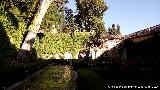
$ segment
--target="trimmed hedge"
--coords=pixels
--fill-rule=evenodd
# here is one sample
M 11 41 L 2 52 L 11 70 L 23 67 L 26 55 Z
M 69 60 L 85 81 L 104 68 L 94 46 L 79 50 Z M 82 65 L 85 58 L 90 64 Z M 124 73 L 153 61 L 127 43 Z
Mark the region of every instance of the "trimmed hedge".
M 43 61 L 45 60 L 38 59 L 40 60 L 36 60 L 30 64 L 12 65 L 4 64 L 6 65 L 1 65 L 0 68 L 0 74 L 1 72 L 0 77 L 0 88 L 3 87 L 8 87 L 13 84 L 24 79 L 28 77 L 28 75 L 31 75 L 37 71 L 51 64 L 52 63 L 54 62 L 51 60 Z
M 76 71 L 78 71 L 78 82 L 77 80 L 78 84 L 77 83 L 78 87 L 77 89 L 80 90 L 107 90 L 106 82 L 94 71 L 89 69 L 84 68 L 80 68 Z
M 35 45 L 34 43 L 34 48 L 35 48 L 37 52 L 37 56 L 41 59 L 44 54 L 48 54 L 53 55 L 59 53 L 63 53 L 63 54 L 68 51 L 69 53 L 70 51 L 73 55 L 79 52 L 80 49 L 83 48 L 84 43 L 88 40 L 89 34 L 90 33 L 84 32 L 78 32 L 80 33 L 75 33 L 75 34 L 74 38 L 70 38 L 72 37 L 68 34 L 66 33 L 47 33 L 43 34 L 45 35 L 42 39 L 36 38 Z

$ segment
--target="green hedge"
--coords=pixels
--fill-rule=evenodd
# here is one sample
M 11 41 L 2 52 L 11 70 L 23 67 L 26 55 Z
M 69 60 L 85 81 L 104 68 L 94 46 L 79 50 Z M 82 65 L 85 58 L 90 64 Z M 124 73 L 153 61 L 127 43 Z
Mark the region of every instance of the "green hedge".
M 73 55 L 79 52 L 79 51 L 83 46 L 84 44 L 87 40 L 89 36 L 89 33 L 85 32 L 78 32 L 80 33 L 75 33 L 75 34 L 74 38 L 70 38 L 72 37 L 68 34 L 66 33 L 45 33 L 45 35 L 42 39 L 36 38 L 35 45 L 34 43 L 34 48 L 35 48 L 37 52 L 37 55 L 40 59 L 42 56 L 42 54 L 48 54 L 52 55 L 57 53 L 61 53 L 63 54 L 68 51 L 72 53 Z
M 77 90 L 107 90 L 106 82 L 94 71 L 89 69 L 84 68 L 80 68 L 76 71 L 78 71 L 78 82 L 77 80 L 78 84 L 77 82 L 78 87 Z
M 1 65 L 0 68 L 0 74 L 1 72 L 0 77 L 0 87 L 8 87 L 17 82 L 23 80 L 29 76 L 27 75 L 31 75 L 37 71 L 51 64 L 52 63 L 54 62 L 51 60 L 46 60 L 48 61 L 40 60 L 41 59 L 37 60 L 31 63 L 31 64 L 12 65 L 4 64 L 6 65 Z
M 27 28 L 30 24 L 33 18 L 36 11 L 37 6 L 38 2 L 38 0 L 6 0 L 2 0 L 0 3 L 0 64 L 4 64 L 4 62 L 9 63 L 15 58 L 16 58 L 17 52 L 19 50 L 23 40 L 27 31 Z

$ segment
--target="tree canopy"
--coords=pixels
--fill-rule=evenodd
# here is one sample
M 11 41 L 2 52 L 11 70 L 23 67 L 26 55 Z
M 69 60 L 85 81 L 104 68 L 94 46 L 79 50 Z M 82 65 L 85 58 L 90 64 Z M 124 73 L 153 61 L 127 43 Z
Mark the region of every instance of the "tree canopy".
M 0 3 L 0 10 L 1 8 L 0 15 L 0 22 L 1 30 L 5 33 L 8 38 L 10 43 L 14 45 L 16 49 L 15 51 L 26 50 L 30 51 L 33 45 L 36 35 L 37 34 L 39 29 L 42 29 L 50 32 L 54 27 L 60 30 L 59 32 L 67 28 L 71 34 L 71 36 L 76 29 L 77 29 L 77 25 L 80 30 L 85 30 L 89 32 L 89 31 L 93 30 L 96 32 L 95 37 L 99 37 L 101 32 L 105 31 L 103 19 L 104 12 L 107 10 L 107 7 L 104 1 L 105 0 L 74 0 L 76 1 L 77 9 L 77 15 L 74 15 L 72 10 L 68 8 L 65 8 L 65 4 L 67 3 L 67 0 L 2 0 Z M 6 42 L 1 39 L 0 43 L 2 43 Z M 4 34 L 0 34 L 0 35 L 3 39 Z M 1 48 L 0 53 L 4 52 Z M 11 54 L 7 54 L 5 55 L 10 55 Z M 7 46 L 5 49 L 8 48 Z M 8 53 L 8 52 L 9 51 L 5 52 Z M 5 56 L 4 55 L 0 55 L 3 56 Z M 3 45 L 6 46 L 8 45 Z
M 107 9 L 107 5 L 105 4 L 104 0 L 76 0 L 77 10 L 78 14 L 76 15 L 76 19 L 79 19 L 77 20 L 76 20 L 80 27 L 86 28 L 84 29 L 89 32 L 89 31 L 93 30 L 103 32 L 101 31 L 105 31 L 104 24 L 104 22 L 102 21 L 104 13 Z
M 117 29 L 115 25 L 116 24 L 112 24 L 112 28 L 109 27 L 108 30 L 109 35 L 116 35 L 121 34 L 120 31 L 120 26 L 121 25 L 117 24 Z

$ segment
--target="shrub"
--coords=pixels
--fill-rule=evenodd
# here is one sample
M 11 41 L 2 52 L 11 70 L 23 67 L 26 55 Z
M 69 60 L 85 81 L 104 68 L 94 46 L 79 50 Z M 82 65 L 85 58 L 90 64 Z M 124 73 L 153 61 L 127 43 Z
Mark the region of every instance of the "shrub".
M 0 60 L 1 63 L 8 62 L 12 61 L 16 55 L 17 51 L 19 50 L 21 45 L 24 38 L 24 36 L 27 30 L 28 25 L 30 25 L 35 13 L 37 8 L 38 0 L 22 0 L 24 1 L 18 0 L 2 0 L 0 3 L 0 59 L 4 59 L 2 60 Z
M 68 51 L 72 53 L 72 55 L 74 55 L 79 52 L 80 48 L 81 49 L 88 38 L 89 34 L 87 33 L 75 33 L 75 34 L 74 38 L 70 38 L 72 37 L 68 34 L 66 33 L 55 33 L 57 34 L 51 33 L 45 33 L 45 35 L 42 39 L 36 38 L 35 45 L 34 43 L 34 48 L 35 48 L 37 52 L 37 56 L 40 58 L 44 57 L 41 55 L 46 54 L 50 54 L 52 55 L 58 53 L 63 53 L 63 54 Z

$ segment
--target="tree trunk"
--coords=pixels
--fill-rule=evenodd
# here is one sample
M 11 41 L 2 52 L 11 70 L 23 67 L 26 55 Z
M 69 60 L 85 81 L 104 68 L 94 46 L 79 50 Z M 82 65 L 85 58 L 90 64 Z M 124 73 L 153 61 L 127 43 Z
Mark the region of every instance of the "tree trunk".
M 22 45 L 21 49 L 18 54 L 17 58 L 20 59 L 25 59 L 30 55 L 32 48 L 33 45 L 37 34 L 39 30 L 40 26 L 41 23 L 44 16 L 47 11 L 47 9 L 48 9 L 50 5 L 54 0 L 41 0 L 39 10 L 38 8 L 37 14 L 36 14 L 32 23 L 29 27 L 29 31 L 25 39 L 25 40 Z

